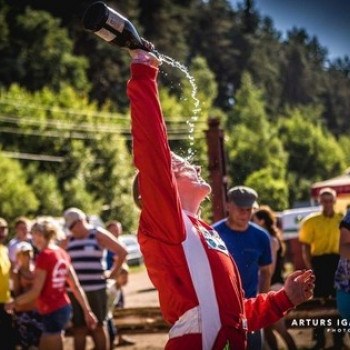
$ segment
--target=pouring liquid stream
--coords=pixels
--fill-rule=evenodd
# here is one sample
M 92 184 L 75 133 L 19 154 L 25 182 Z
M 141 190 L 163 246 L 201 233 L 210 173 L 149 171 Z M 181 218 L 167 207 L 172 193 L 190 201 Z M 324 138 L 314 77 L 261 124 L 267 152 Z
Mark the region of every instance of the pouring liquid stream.
M 189 72 L 188 68 L 179 62 L 170 57 L 165 55 L 158 52 L 159 57 L 161 61 L 175 68 L 177 68 L 184 73 L 188 80 L 192 88 L 191 96 L 193 100 L 194 106 L 193 111 L 192 109 L 193 115 L 185 122 L 188 126 L 189 130 L 189 135 L 188 137 L 190 142 L 189 147 L 187 153 L 187 158 L 189 161 L 193 158 L 195 154 L 195 150 L 193 149 L 194 143 L 194 135 L 193 137 L 194 131 L 195 123 L 198 119 L 198 114 L 201 109 L 199 108 L 200 102 L 197 96 L 197 86 L 194 78 Z

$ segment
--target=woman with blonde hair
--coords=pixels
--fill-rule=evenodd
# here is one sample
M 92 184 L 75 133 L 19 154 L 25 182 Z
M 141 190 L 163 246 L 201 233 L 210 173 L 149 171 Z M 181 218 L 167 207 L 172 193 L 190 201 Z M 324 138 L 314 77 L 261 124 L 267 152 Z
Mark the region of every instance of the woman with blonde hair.
M 42 316 L 43 328 L 43 332 L 40 340 L 39 349 L 61 350 L 63 347 L 63 341 L 62 337 L 71 315 L 71 307 L 69 298 L 66 291 L 66 282 L 68 282 L 84 311 L 85 318 L 88 325 L 92 328 L 96 327 L 96 318 L 92 312 L 85 295 L 79 284 L 74 270 L 71 265 L 69 255 L 62 249 L 56 245 L 55 240 L 58 230 L 54 222 L 47 220 L 37 221 L 32 227 L 33 243 L 38 248 L 39 253 L 36 259 L 35 270 L 35 275 L 33 285 L 29 291 L 17 297 L 11 302 L 7 304 L 7 310 L 12 311 L 36 299 L 37 306 L 38 310 Z

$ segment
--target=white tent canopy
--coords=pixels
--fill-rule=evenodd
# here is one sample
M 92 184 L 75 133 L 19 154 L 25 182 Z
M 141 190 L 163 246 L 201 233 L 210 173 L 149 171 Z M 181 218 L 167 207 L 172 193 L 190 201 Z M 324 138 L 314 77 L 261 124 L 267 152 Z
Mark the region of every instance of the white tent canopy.
M 327 180 L 314 183 L 311 188 L 311 197 L 313 198 L 317 198 L 319 193 L 322 188 L 329 187 L 335 190 L 336 191 L 338 196 L 346 195 L 350 195 L 350 168 L 348 168 L 345 172 L 345 173 L 341 175 Z

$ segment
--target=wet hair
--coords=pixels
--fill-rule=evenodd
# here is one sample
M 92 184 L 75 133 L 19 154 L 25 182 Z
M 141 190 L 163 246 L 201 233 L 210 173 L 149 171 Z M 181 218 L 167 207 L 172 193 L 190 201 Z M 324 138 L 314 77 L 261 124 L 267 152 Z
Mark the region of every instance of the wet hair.
M 274 237 L 278 240 L 280 245 L 282 249 L 282 254 L 284 254 L 285 250 L 285 245 L 281 236 L 281 233 L 277 226 L 277 220 L 275 215 L 271 208 L 268 206 L 261 206 L 258 210 L 254 212 L 254 216 L 260 220 L 264 220 L 264 227 L 272 237 Z
M 188 165 L 189 166 L 191 165 L 187 160 L 173 152 L 171 152 L 171 168 L 175 176 L 181 171 L 183 167 Z M 142 202 L 139 187 L 139 172 L 137 172 L 133 180 L 132 185 L 132 194 L 133 200 L 136 206 L 140 209 L 142 209 Z
M 190 163 L 187 160 L 173 152 L 171 152 L 171 166 L 172 170 L 175 175 L 175 176 L 180 172 L 184 165 L 189 165 L 190 167 Z
M 56 239 L 58 235 L 58 230 L 57 223 L 56 225 L 53 221 L 47 220 L 36 220 L 31 229 L 31 232 L 38 232 L 48 241 L 50 241 Z

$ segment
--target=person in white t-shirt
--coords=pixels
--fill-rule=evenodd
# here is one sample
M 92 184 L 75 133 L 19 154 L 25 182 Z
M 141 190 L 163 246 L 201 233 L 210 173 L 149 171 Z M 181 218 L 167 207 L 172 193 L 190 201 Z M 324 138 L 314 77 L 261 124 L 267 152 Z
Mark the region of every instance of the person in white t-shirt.
M 14 222 L 14 230 L 15 234 L 14 238 L 11 239 L 8 244 L 9 256 L 12 266 L 13 268 L 16 261 L 17 247 L 18 244 L 22 242 L 27 242 L 31 244 L 32 244 L 32 238 L 30 233 L 31 227 L 31 221 L 26 217 L 22 216 L 17 218 L 16 218 Z

